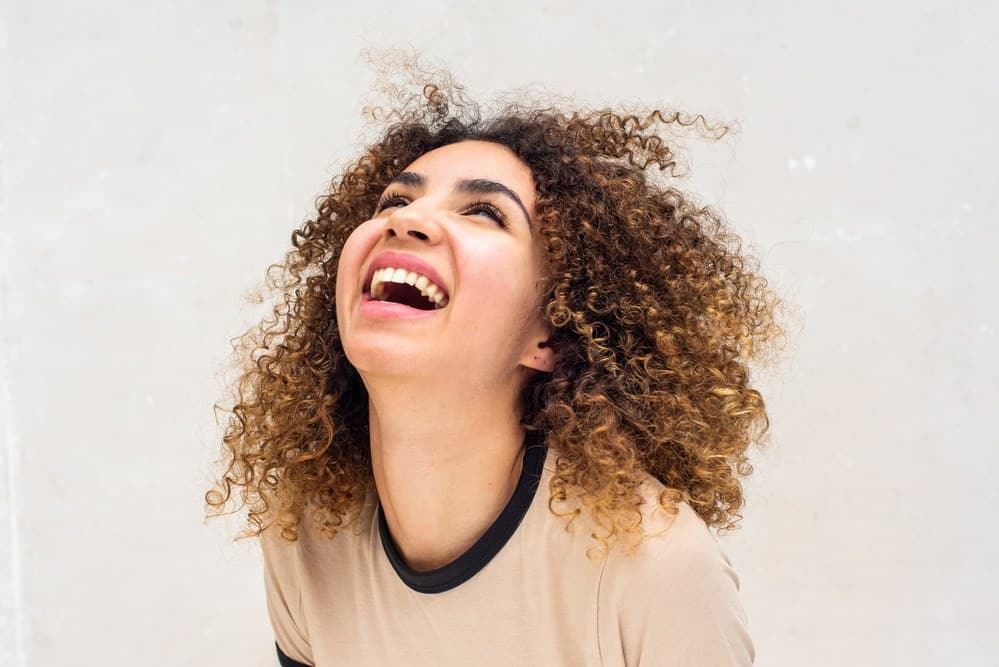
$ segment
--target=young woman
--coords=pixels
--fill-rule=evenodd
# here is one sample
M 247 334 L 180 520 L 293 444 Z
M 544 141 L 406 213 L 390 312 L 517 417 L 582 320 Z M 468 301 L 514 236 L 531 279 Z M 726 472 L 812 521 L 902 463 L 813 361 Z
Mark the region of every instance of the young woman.
M 773 316 L 779 304 L 716 215 L 646 172 L 676 166 L 669 146 L 653 131 L 657 122 L 690 125 L 678 115 L 564 111 L 509 105 L 489 120 L 454 104 L 463 95 L 427 85 L 423 105 L 411 103 L 318 202 L 318 214 L 294 233 L 282 281 L 286 302 L 245 341 L 251 350 L 224 443 L 231 457 L 221 480 L 205 499 L 219 511 L 239 488 L 253 535 L 261 539 L 268 609 L 281 665 L 750 665 L 755 658 L 735 571 L 709 527 L 734 528 L 743 499 L 739 477 L 753 471 L 744 452 L 769 427 L 761 394 L 750 387 L 747 363 L 783 333 Z

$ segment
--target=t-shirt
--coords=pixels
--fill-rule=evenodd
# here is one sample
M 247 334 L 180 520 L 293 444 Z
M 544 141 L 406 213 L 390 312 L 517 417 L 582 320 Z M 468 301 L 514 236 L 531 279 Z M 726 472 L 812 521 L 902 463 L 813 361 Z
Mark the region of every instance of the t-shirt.
M 752 665 L 756 655 L 739 595 L 739 579 L 717 539 L 688 503 L 681 502 L 677 516 L 666 514 L 656 500 L 662 486 L 651 474 L 643 484 L 642 524 L 647 534 L 634 556 L 616 547 L 604 561 L 587 559 L 586 549 L 600 543 L 589 534 L 597 529 L 584 506 L 567 533 L 566 519 L 550 512 L 548 483 L 554 471 L 554 450 L 538 443 L 526 446 L 520 481 L 508 503 L 481 538 L 456 560 L 436 570 L 421 572 L 408 567 L 393 541 L 373 490 L 360 515 L 360 528 L 343 529 L 332 539 L 310 533 L 307 515 L 299 526 L 297 542 L 288 542 L 267 530 L 261 536 L 267 606 L 280 665 L 332 667 L 341 665 L 474 666 L 668 667 L 673 666 L 721 667 Z

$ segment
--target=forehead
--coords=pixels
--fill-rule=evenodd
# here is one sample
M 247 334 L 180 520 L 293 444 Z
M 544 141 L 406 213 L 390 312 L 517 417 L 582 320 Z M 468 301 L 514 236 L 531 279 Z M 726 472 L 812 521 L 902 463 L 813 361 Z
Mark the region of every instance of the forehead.
M 452 182 L 462 179 L 484 178 L 500 182 L 517 192 L 527 208 L 532 209 L 534 202 L 534 184 L 530 168 L 508 147 L 492 142 L 477 140 L 466 140 L 438 148 L 421 155 L 404 170 L 419 173 L 428 179 L 429 188 L 449 187 Z

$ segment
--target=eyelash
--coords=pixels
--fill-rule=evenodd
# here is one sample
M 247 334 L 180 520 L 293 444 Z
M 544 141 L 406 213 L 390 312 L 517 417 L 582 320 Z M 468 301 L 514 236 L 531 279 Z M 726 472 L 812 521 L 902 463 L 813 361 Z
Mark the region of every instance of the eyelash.
M 477 210 L 483 210 L 490 214 L 501 227 L 507 227 L 508 223 L 503 213 L 496 206 L 484 201 L 476 201 L 469 204 L 468 211 Z M 405 201 L 405 198 L 400 195 L 389 193 L 382 198 L 378 203 L 375 210 L 375 215 L 381 212 L 384 208 L 397 201 Z

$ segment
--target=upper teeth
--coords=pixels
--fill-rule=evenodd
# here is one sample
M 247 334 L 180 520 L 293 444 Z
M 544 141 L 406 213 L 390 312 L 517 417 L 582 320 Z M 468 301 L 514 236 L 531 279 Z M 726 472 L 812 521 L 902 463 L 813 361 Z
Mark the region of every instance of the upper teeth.
M 423 275 L 400 268 L 386 267 L 375 271 L 372 278 L 370 291 L 373 298 L 380 299 L 384 296 L 384 283 L 391 282 L 414 286 L 438 308 L 447 306 L 448 298 L 440 287 Z

